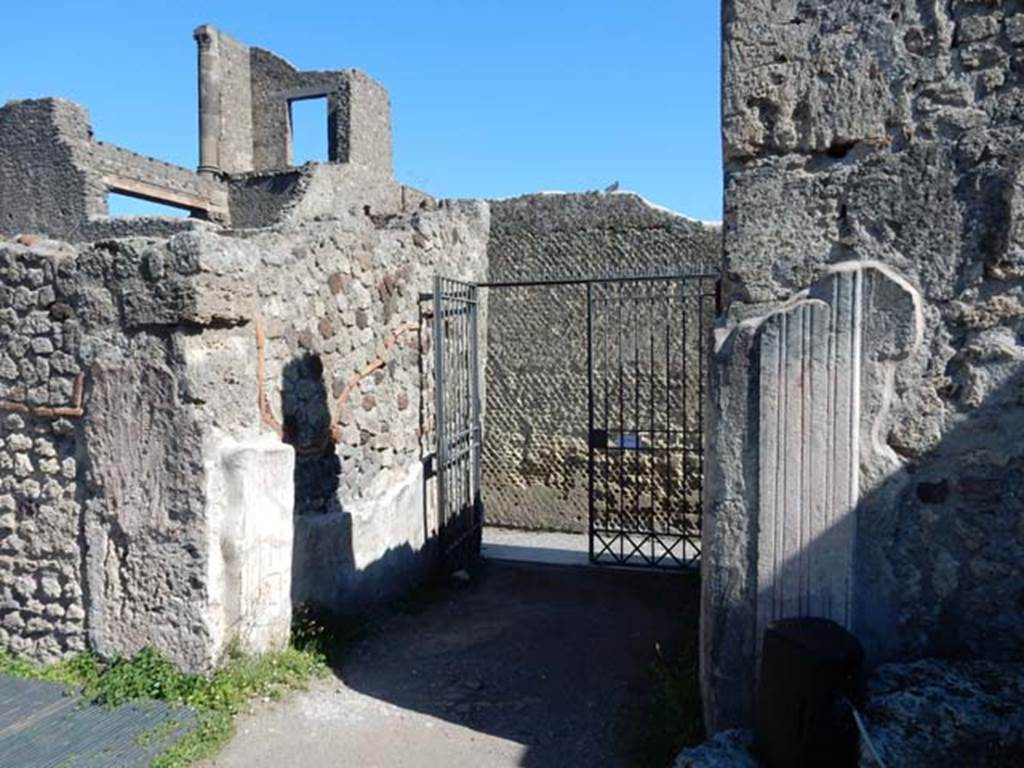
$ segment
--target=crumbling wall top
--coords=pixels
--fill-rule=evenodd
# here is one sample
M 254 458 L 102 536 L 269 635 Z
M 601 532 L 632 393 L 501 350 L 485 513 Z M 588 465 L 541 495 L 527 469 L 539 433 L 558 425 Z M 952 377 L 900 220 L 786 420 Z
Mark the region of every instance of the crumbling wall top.
M 90 240 L 123 230 L 122 234 L 165 234 L 191 225 L 186 221 L 167 219 L 138 219 L 129 227 L 109 226 L 107 193 L 116 192 L 184 208 L 200 219 L 227 220 L 227 194 L 221 181 L 200 177 L 192 171 L 94 139 L 86 108 L 64 99 L 46 98 L 7 102 L 0 111 L 0 234 L 34 233 L 72 241 Z
M 390 102 L 385 88 L 358 70 L 300 71 L 278 54 L 256 47 L 248 47 L 212 26 L 204 25 L 195 30 L 199 58 L 200 172 L 233 174 L 285 170 L 293 165 L 291 105 L 297 101 L 322 98 L 327 101 L 328 122 L 326 126 L 329 162 L 353 164 L 389 180 L 392 173 Z
M 85 107 L 58 98 L 9 102 L 0 112 L 0 235 L 36 234 L 75 242 L 130 235 L 165 235 L 196 227 L 196 219 L 239 227 L 265 227 L 289 218 L 329 215 L 341 209 L 405 210 L 427 198 L 423 194 L 397 185 L 392 178 L 390 104 L 385 88 L 357 70 L 301 71 L 273 52 L 250 47 L 206 24 L 193 31 L 198 48 L 200 161 L 198 173 L 94 139 Z M 292 103 L 318 97 L 327 101 L 328 162 L 293 167 Z M 107 195 L 114 192 L 189 211 L 192 220 L 164 217 L 108 218 Z

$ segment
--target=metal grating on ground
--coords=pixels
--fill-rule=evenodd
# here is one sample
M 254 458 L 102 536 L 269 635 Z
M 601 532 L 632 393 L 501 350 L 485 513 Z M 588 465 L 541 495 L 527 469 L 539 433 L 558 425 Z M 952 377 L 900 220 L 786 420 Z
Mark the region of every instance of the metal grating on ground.
M 112 707 L 91 704 L 59 684 L 0 677 L 0 766 L 12 768 L 131 768 L 148 766 L 152 759 L 184 735 L 194 725 L 194 714 L 188 709 L 171 707 L 158 702 L 140 702 Z

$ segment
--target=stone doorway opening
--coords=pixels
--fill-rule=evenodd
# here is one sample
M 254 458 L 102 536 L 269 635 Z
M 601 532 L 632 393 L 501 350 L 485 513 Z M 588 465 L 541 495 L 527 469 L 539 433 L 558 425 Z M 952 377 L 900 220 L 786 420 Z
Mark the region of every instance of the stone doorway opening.
M 441 547 L 447 570 L 457 570 L 479 553 L 487 503 L 484 472 L 502 472 L 503 445 L 489 443 L 485 423 L 490 423 L 482 380 L 518 375 L 526 383 L 518 409 L 493 416 L 495 422 L 519 424 L 523 440 L 542 442 L 541 461 L 517 467 L 521 473 L 539 472 L 561 491 L 548 498 L 525 501 L 549 507 L 540 514 L 571 516 L 585 513 L 582 529 L 589 563 L 689 570 L 699 565 L 702 492 L 704 469 L 703 426 L 709 335 L 719 303 L 718 276 L 704 271 L 663 275 L 606 276 L 471 284 L 437 276 L 434 286 L 434 358 L 436 387 L 438 503 Z M 542 336 L 535 336 L 534 351 L 511 363 L 502 360 L 502 332 L 522 333 L 535 321 L 559 328 L 554 350 Z M 486 298 L 520 321 L 507 328 L 492 328 L 482 352 L 478 328 Z

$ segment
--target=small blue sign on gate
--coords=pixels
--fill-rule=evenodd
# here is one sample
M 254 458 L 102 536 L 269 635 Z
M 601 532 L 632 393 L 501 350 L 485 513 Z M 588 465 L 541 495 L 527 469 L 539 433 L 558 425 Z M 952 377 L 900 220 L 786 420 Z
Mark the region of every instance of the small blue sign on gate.
M 623 449 L 636 450 L 640 450 L 640 436 L 636 433 L 625 433 L 620 436 L 619 443 L 619 447 Z

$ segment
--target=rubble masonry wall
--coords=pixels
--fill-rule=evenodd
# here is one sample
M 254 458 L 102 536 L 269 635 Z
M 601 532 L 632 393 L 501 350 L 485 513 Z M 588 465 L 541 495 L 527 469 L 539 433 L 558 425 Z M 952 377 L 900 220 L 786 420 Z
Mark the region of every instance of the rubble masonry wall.
M 208 669 L 233 638 L 258 650 L 287 640 L 292 605 L 309 601 L 344 612 L 408 586 L 430 568 L 437 523 L 430 518 L 431 479 L 424 476 L 425 446 L 431 445 L 429 312 L 419 297 L 436 269 L 471 280 L 483 277 L 486 261 L 487 206 L 447 202 L 409 214 L 372 219 L 364 214 L 240 234 L 204 226 L 165 239 L 135 237 L 78 245 L 39 240 L 28 246 L 9 243 L 0 252 L 0 329 L 4 342 L 0 366 L 0 598 L 0 626 L 5 647 L 35 658 L 54 659 L 88 647 L 108 657 L 153 645 L 186 669 Z M 324 441 L 331 413 L 337 413 L 337 443 Z M 379 359 L 380 367 L 361 380 L 356 375 Z
M 1024 6 L 1019 2 L 782 2 L 731 0 L 724 4 L 725 271 L 727 318 L 718 335 L 709 428 L 710 471 L 704 533 L 702 655 L 705 713 L 711 731 L 749 722 L 760 631 L 773 617 L 812 614 L 828 616 L 846 625 L 866 646 L 870 663 L 934 656 L 1018 659 L 1024 648 L 1024 527 L 1019 505 L 1024 491 L 1024 229 L 1023 138 L 1019 128 L 1024 52 Z

